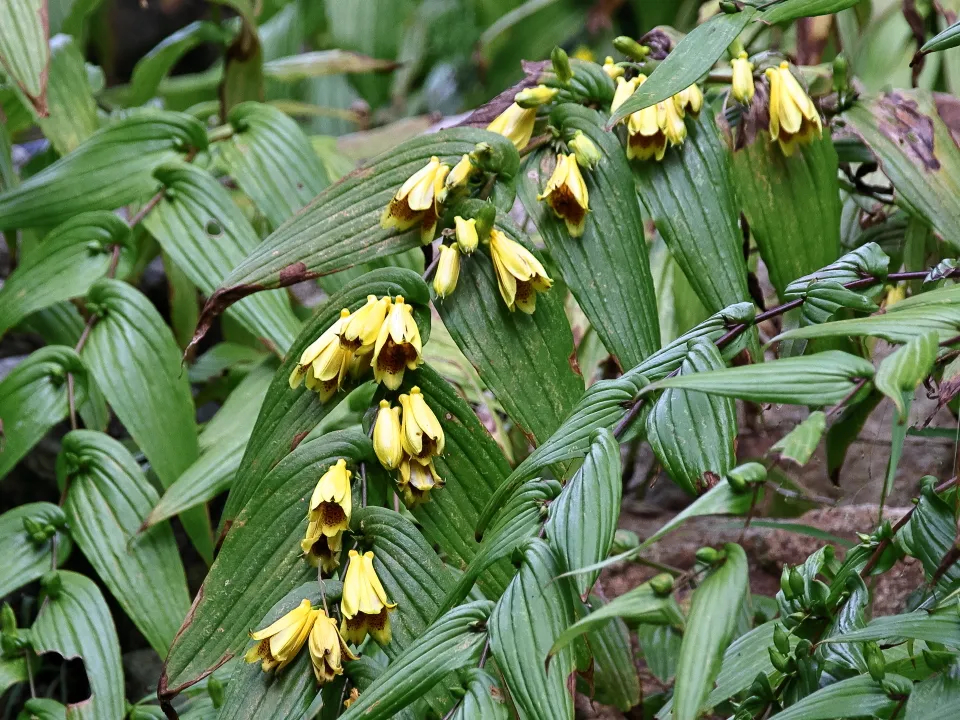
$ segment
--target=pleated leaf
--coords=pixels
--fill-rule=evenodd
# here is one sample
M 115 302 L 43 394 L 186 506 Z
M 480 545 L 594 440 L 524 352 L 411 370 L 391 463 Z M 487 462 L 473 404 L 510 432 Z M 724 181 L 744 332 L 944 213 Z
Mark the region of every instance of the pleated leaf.
M 960 627 L 957 623 L 955 607 L 947 607 L 936 613 L 930 613 L 919 611 L 875 618 L 864 628 L 840 634 L 830 638 L 828 642 L 864 642 L 889 640 L 899 638 L 904 638 L 944 644 L 954 648 L 960 648 Z
M 65 531 L 66 517 L 61 509 L 52 503 L 37 502 L 22 504 L 0 515 L 0 554 L 5 560 L 0 569 L 0 596 L 7 596 L 21 587 L 41 577 L 51 567 L 53 544 L 52 534 L 47 540 L 39 542 L 31 537 L 24 526 L 24 519 L 35 521 L 41 526 L 52 525 L 58 528 L 57 556 L 58 565 L 62 565 L 70 555 L 72 544 L 69 534 Z
M 760 20 L 769 24 L 786 22 L 805 17 L 811 17 L 831 14 L 851 7 L 857 4 L 858 0 L 783 0 L 774 4 L 762 13 Z
M 126 264 L 130 259 L 132 248 L 130 232 L 126 223 L 115 214 L 103 211 L 81 214 L 67 221 L 52 231 L 26 255 L 0 288 L 0 334 L 16 325 L 30 314 L 65 300 L 85 295 L 93 283 L 105 275 L 110 265 L 113 245 L 121 245 L 121 260 Z
M 940 564 L 953 547 L 956 535 L 956 525 L 953 509 L 947 501 L 939 497 L 934 491 L 934 483 L 931 477 L 922 479 L 922 490 L 915 509 L 908 523 L 899 533 L 898 539 L 907 553 L 920 560 L 928 581 L 932 580 L 940 568 Z M 954 582 L 960 578 L 960 569 L 954 563 L 943 574 L 939 585 L 952 588 Z
M 305 442 L 264 477 L 257 495 L 241 512 L 224 537 L 221 548 L 167 657 L 159 686 L 160 699 L 171 698 L 244 650 L 248 641 L 247 634 L 279 599 L 318 573 L 301 555 L 299 543 L 305 533 L 308 499 L 323 472 L 343 457 L 356 470 L 355 463 L 373 453 L 369 439 L 356 429 L 329 434 Z
M 94 210 L 112 210 L 145 198 L 156 192 L 159 186 L 151 171 L 160 164 L 206 148 L 207 140 L 203 125 L 191 116 L 166 111 L 144 110 L 135 112 L 96 132 L 74 151 L 12 189 L 0 194 L 0 229 L 5 230 L 39 226 L 44 227 L 55 226 L 83 212 Z
M 794 280 L 785 288 L 784 297 L 788 301 L 806 297 L 810 288 L 816 287 L 818 283 L 833 283 L 841 285 L 861 280 L 868 276 L 875 278 L 879 281 L 885 279 L 889 270 L 890 258 L 876 242 L 869 242 L 844 255 L 834 262 L 809 274 Z
M 46 92 L 49 55 L 47 39 L 48 35 L 47 0 L 10 0 L 0 5 L 0 64 L 13 81 L 19 86 L 39 114 L 46 114 Z
M 69 486 L 64 511 L 70 522 L 71 534 L 101 579 L 158 654 L 165 655 L 190 605 L 185 573 L 170 525 L 157 526 L 144 534 L 137 535 L 141 523 L 157 500 L 157 494 L 127 450 L 117 441 L 104 434 L 86 430 L 76 430 L 64 437 L 57 463 L 58 480 L 63 487 Z
M 916 305 L 894 312 L 896 305 L 886 313 L 863 318 L 844 319 L 817 325 L 810 325 L 787 331 L 778 336 L 774 340 L 808 339 L 836 337 L 861 337 L 865 336 L 878 337 L 892 343 L 904 343 L 934 333 L 940 343 L 960 334 L 960 306 L 922 306 Z
M 657 458 L 671 479 L 689 494 L 696 495 L 708 489 L 736 464 L 735 447 L 737 428 L 735 402 L 727 397 L 673 389 L 665 391 L 656 402 L 646 420 L 647 438 Z M 702 340 L 691 344 L 690 352 L 680 367 L 679 377 L 723 369 L 725 364 L 716 346 L 708 340 Z
M 914 338 L 883 359 L 878 368 L 875 379 L 876 388 L 893 401 L 899 412 L 900 422 L 904 422 L 907 410 L 903 394 L 908 393 L 911 397 L 916 388 L 929 374 L 937 357 L 939 346 L 939 336 L 936 330 Z
M 608 554 L 613 541 L 620 510 L 622 487 L 622 473 L 619 444 L 609 430 L 602 429 L 595 432 L 591 447 L 581 467 L 564 488 L 560 495 L 550 506 L 550 518 L 546 526 L 546 537 L 569 570 L 576 570 L 604 559 Z M 580 595 L 585 595 L 600 576 L 597 572 L 576 575 L 574 582 Z
M 583 236 L 575 238 L 570 236 L 565 224 L 537 195 L 543 192 L 556 164 L 556 154 L 547 150 L 534 153 L 525 162 L 520 178 L 519 193 L 524 206 L 540 233 L 554 262 L 607 349 L 624 369 L 634 366 L 660 348 L 660 341 L 656 302 L 641 213 L 629 167 L 616 136 L 603 130 L 603 115 L 578 105 L 567 104 L 556 107 L 550 119 L 569 140 L 579 130 L 597 146 L 602 158 L 596 168 L 581 170 L 590 198 Z
M 202 293 L 209 295 L 232 269 L 259 246 L 260 241 L 254 229 L 224 188 L 208 173 L 191 165 L 182 164 L 160 166 L 154 174 L 165 190 L 164 197 L 146 217 L 144 224 L 164 250 Z M 290 346 L 298 333 L 301 323 L 293 313 L 286 291 L 278 290 L 258 294 L 238 302 L 227 311 L 267 347 L 282 355 Z
M 50 61 L 46 94 L 48 115 L 36 117 L 36 121 L 44 135 L 59 154 L 64 155 L 73 151 L 99 128 L 99 119 L 83 55 L 77 43 L 69 35 L 57 35 L 50 40 Z
M 899 704 L 899 699 L 891 697 L 883 687 L 869 676 L 864 675 L 846 679 L 822 688 L 800 700 L 786 709 L 771 716 L 771 720 L 831 720 L 835 718 L 852 716 L 883 717 Z M 911 681 L 901 676 L 889 674 L 884 678 L 884 682 L 892 682 L 898 680 L 908 687 L 912 686 Z
M 59 595 L 51 598 L 43 604 L 31 629 L 33 648 L 39 654 L 56 653 L 66 659 L 82 658 L 91 694 L 89 699 L 67 706 L 66 720 L 102 720 L 106 718 L 122 718 L 125 714 L 124 681 L 119 642 L 109 608 L 101 592 L 94 582 L 85 576 L 69 571 L 58 571 L 59 579 L 62 585 Z
M 450 720 L 475 720 L 480 717 L 486 720 L 508 720 L 510 715 L 498 680 L 481 668 L 472 668 L 460 674 L 464 681 L 466 693 Z
M 608 705 L 612 705 L 626 712 L 639 703 L 641 699 L 641 686 L 634 659 L 634 652 L 629 631 L 622 619 L 616 619 L 590 631 L 586 638 L 594 662 L 593 691 L 590 695 L 598 702 Z M 606 603 L 591 595 L 591 603 L 596 607 L 601 607 Z
M 14 467 L 52 427 L 68 416 L 67 374 L 72 373 L 75 379 L 78 407 L 85 399 L 86 368 L 71 347 L 53 345 L 44 347 L 32 353 L 15 367 L 0 383 L 0 421 L 3 427 L 3 435 L 0 444 L 0 481 L 4 478 Z

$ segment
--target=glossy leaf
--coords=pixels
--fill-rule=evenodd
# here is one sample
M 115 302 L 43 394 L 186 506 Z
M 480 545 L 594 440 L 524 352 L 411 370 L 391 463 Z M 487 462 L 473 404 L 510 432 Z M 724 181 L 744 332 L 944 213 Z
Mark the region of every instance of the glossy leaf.
M 145 227 L 203 294 L 209 295 L 232 269 L 261 244 L 257 234 L 227 192 L 212 176 L 192 165 L 181 164 L 160 166 L 153 174 L 165 189 L 164 197 L 144 220 Z M 277 290 L 246 298 L 227 311 L 267 347 L 281 355 L 288 349 L 299 331 L 300 322 L 294 314 L 285 291 Z
M 110 610 L 98 587 L 90 579 L 71 571 L 59 571 L 59 578 L 62 585 L 59 595 L 51 598 L 43 604 L 31 629 L 34 650 L 39 654 L 54 652 L 67 659 L 80 658 L 83 662 L 91 695 L 89 699 L 67 706 L 66 720 L 101 720 L 105 718 L 121 718 L 125 716 L 124 682 L 119 643 Z
M 712 486 L 716 479 L 724 476 L 736 464 L 735 449 L 737 426 L 735 403 L 732 399 L 682 390 L 667 390 L 657 400 L 646 420 L 647 437 L 655 454 L 670 478 L 689 494 L 695 495 Z M 716 346 L 707 339 L 691 344 L 690 352 L 681 364 L 679 377 L 723 369 L 725 364 Z
M 831 720 L 838 717 L 855 716 L 884 716 L 898 704 L 898 700 L 890 697 L 880 684 L 868 676 L 863 675 L 850 678 L 822 688 L 779 713 L 772 715 L 770 720 Z M 909 681 L 899 676 L 887 674 L 885 682 L 897 678 L 909 685 Z
M 911 214 L 923 218 L 940 238 L 955 249 L 960 246 L 960 198 L 954 190 L 960 183 L 960 152 L 953 140 L 949 130 L 938 114 L 932 96 L 923 90 L 906 91 L 896 90 L 861 100 L 844 114 L 848 127 L 860 137 L 876 156 L 882 169 L 893 185 L 897 202 Z
M 74 150 L 100 127 L 96 104 L 93 96 L 83 55 L 80 46 L 68 35 L 58 35 L 50 39 L 50 57 L 46 97 L 48 115 L 36 117 L 37 123 L 45 136 L 60 155 L 66 155 Z
M 52 427 L 68 416 L 67 375 L 73 373 L 78 392 L 77 403 L 82 403 L 86 381 L 86 368 L 71 347 L 53 345 L 42 348 L 34 352 L 16 366 L 0 383 L 0 420 L 3 424 L 3 437 L 0 446 L 0 481 L 4 478 L 10 471 Z
M 376 681 L 384 672 L 388 664 L 386 657 L 381 654 L 372 656 L 367 654 L 361 654 L 358 660 L 349 662 L 344 665 L 345 675 L 361 694 Z M 417 720 L 418 712 L 423 715 L 426 706 L 422 703 L 418 703 L 394 714 L 397 720 Z M 341 710 L 339 706 L 334 708 L 331 703 L 325 707 L 325 712 L 320 716 L 322 720 L 332 720 L 339 717 Z M 337 702 L 341 693 L 336 693 Z
M 841 285 L 861 280 L 868 276 L 875 278 L 879 281 L 886 278 L 889 270 L 890 257 L 874 242 L 869 242 L 847 253 L 828 265 L 789 283 L 785 289 L 784 296 L 787 301 L 805 297 L 810 289 L 820 283 L 834 283 Z
M 786 22 L 805 17 L 811 17 L 832 14 L 851 7 L 857 4 L 858 0 L 782 0 L 773 4 L 762 13 L 759 20 L 770 24 Z
M 720 670 L 723 654 L 731 640 L 748 588 L 749 580 L 746 554 L 739 545 L 729 543 L 724 546 L 725 557 L 722 565 L 709 574 L 694 592 L 681 646 L 676 673 L 674 701 L 674 719 L 679 720 L 696 720 Z
M 92 328 L 83 352 L 84 361 L 119 419 L 147 458 L 164 487 L 169 487 L 199 456 L 193 400 L 186 374 L 181 371 L 179 350 L 169 328 L 149 300 L 133 287 L 117 280 L 103 279 L 92 285 L 87 301 L 95 307 L 99 318 Z M 209 520 L 204 507 L 186 511 L 181 520 L 198 550 L 209 560 L 213 550 Z
M 616 136 L 602 129 L 603 115 L 578 105 L 566 104 L 555 108 L 550 121 L 569 139 L 579 130 L 597 146 L 602 158 L 596 168 L 582 172 L 589 195 L 589 208 L 582 237 L 571 237 L 565 225 L 537 195 L 544 190 L 556 164 L 556 155 L 546 150 L 531 154 L 521 173 L 519 191 L 524 207 L 543 238 L 551 257 L 605 346 L 623 368 L 635 366 L 660 347 L 659 327 L 654 290 L 641 215 L 628 165 Z
M 466 693 L 450 720 L 474 720 L 479 717 L 488 720 L 508 720 L 510 714 L 497 680 L 490 674 L 479 668 L 473 668 L 461 673 L 464 682 Z
M 960 648 L 960 625 L 957 625 L 956 608 L 948 608 L 937 613 L 930 613 L 919 611 L 875 618 L 865 628 L 831 637 L 828 642 L 862 642 L 892 640 L 898 638 L 905 638 L 945 644 L 955 648 Z
M 622 487 L 622 473 L 619 444 L 609 430 L 603 429 L 597 431 L 583 464 L 572 479 L 568 481 L 560 495 L 550 506 L 550 518 L 545 526 L 547 539 L 569 571 L 596 563 L 606 557 L 612 544 L 620 511 Z M 574 582 L 580 595 L 586 594 L 600 576 L 598 572 L 576 575 Z
M 132 252 L 132 243 L 128 225 L 115 214 L 107 212 L 93 212 L 78 215 L 59 226 L 46 236 L 32 251 L 25 254 L 21 262 L 0 288 L 0 334 L 17 324 L 32 313 L 62 301 L 85 295 L 93 283 L 105 275 L 110 266 L 113 245 L 121 245 L 121 259 L 128 261 Z
M 826 414 L 821 411 L 815 411 L 810 413 L 806 419 L 795 427 L 786 435 L 775 443 L 767 453 L 778 457 L 783 460 L 789 460 L 800 466 L 806 465 L 816 449 L 826 429 Z
M 167 525 L 154 528 L 146 534 L 137 535 L 141 523 L 157 500 L 157 494 L 127 450 L 117 441 L 104 434 L 85 430 L 76 430 L 64 437 L 57 463 L 58 480 L 62 487 L 68 487 L 64 511 L 70 523 L 71 534 L 101 579 L 158 654 L 164 655 L 170 645 L 190 604 L 185 572 L 177 548 L 172 529 Z
M 760 672 L 768 676 L 775 672 L 767 648 L 773 646 L 773 636 L 775 628 L 781 621 L 773 620 L 758 626 L 749 631 L 732 642 L 725 651 L 721 668 L 716 680 L 716 686 L 707 698 L 706 706 L 715 707 L 724 701 L 749 688 Z M 799 639 L 792 633 L 787 636 L 791 648 L 795 647 Z
M 547 653 L 560 633 L 574 620 L 573 590 L 567 579 L 553 580 L 560 574 L 560 568 L 550 547 L 540 539 L 532 539 L 526 545 L 520 570 L 498 602 L 489 620 L 491 649 L 520 720 L 538 720 L 542 718 L 572 719 L 574 715 L 573 699 L 566 686 L 567 677 L 574 670 L 574 650 L 569 647 L 561 650 L 546 667 Z
M 424 344 L 429 336 L 429 314 L 425 307 L 429 301 L 429 290 L 419 275 L 407 270 L 389 268 L 371 272 L 349 284 L 316 309 L 311 319 L 306 323 L 274 376 L 237 473 L 222 516 L 221 526 L 228 524 L 254 494 L 264 475 L 297 446 L 300 441 L 331 411 L 342 394 L 326 403 L 319 402 L 317 396 L 302 387 L 292 391 L 289 386 L 289 376 L 304 350 L 339 317 L 341 308 L 357 309 L 365 304 L 367 296 L 401 295 L 415 307 L 415 316 Z
M 256 497 L 243 508 L 225 536 L 219 553 L 167 657 L 158 691 L 162 700 L 176 695 L 243 650 L 247 642 L 247 633 L 278 600 L 317 573 L 302 557 L 299 542 L 306 529 L 307 502 L 318 479 L 327 468 L 343 457 L 352 465 L 373 452 L 369 440 L 357 430 L 327 434 L 303 443 L 289 456 L 264 476 Z
M 935 493 L 933 479 L 928 477 L 922 480 L 922 490 L 915 509 L 908 522 L 898 535 L 898 539 L 908 554 L 920 560 L 926 577 L 930 582 L 937 573 L 941 564 L 954 545 L 956 536 L 956 525 L 953 509 L 950 504 Z M 939 584 L 949 587 L 960 578 L 960 569 L 953 563 L 943 574 Z
M 248 195 L 274 228 L 279 227 L 322 191 L 328 185 L 327 176 L 306 135 L 292 119 L 272 106 L 254 102 L 240 103 L 231 110 L 228 120 L 235 133 L 216 146 L 227 170 L 244 192 Z M 244 246 L 245 255 L 251 255 L 257 248 Z
M 403 652 L 396 656 L 373 684 L 362 692 L 360 696 L 341 717 L 348 719 L 362 717 L 372 720 L 393 718 L 395 712 L 406 707 L 426 693 L 448 673 L 475 664 L 479 659 L 487 635 L 480 629 L 488 617 L 493 604 L 488 601 L 477 601 L 454 609 L 439 619 L 425 630 L 420 638 L 408 645 Z
M 66 518 L 62 510 L 52 503 L 37 502 L 22 504 L 0 515 L 0 554 L 5 560 L 0 569 L 0 595 L 7 596 L 21 587 L 41 577 L 51 567 L 53 544 L 52 537 L 40 542 L 29 535 L 23 522 L 27 519 L 37 522 L 42 527 L 49 525 L 59 528 L 57 546 L 58 565 L 62 565 L 70 555 L 72 544 L 70 536 L 64 529 Z
M 733 180 L 739 196 L 742 209 L 769 273 L 771 282 L 781 298 L 786 300 L 785 290 L 790 283 L 835 261 L 840 255 L 840 223 L 841 205 L 837 180 L 838 164 L 837 155 L 828 132 L 822 138 L 800 148 L 788 159 L 763 130 L 753 142 L 733 152 Z
M 681 40 L 651 74 L 646 82 L 611 115 L 610 125 L 633 113 L 667 99 L 685 89 L 696 82 L 711 69 L 715 62 L 723 55 L 730 44 L 756 15 L 756 10 L 751 7 L 745 7 L 738 12 L 730 14 L 721 12 L 695 28 Z
M 83 212 L 95 210 L 112 210 L 147 197 L 157 191 L 158 185 L 152 174 L 153 169 L 163 163 L 207 147 L 206 133 L 201 123 L 193 117 L 166 111 L 145 110 L 135 112 L 95 133 L 74 151 L 12 189 L 0 194 L 0 230 L 39 226 L 46 227 L 57 225 Z
M 943 673 L 930 678 L 915 686 L 905 707 L 905 720 L 921 720 L 925 718 L 957 716 L 960 712 L 960 680 L 953 671 Z
M 46 90 L 49 59 L 48 39 L 47 0 L 11 0 L 0 5 L 0 64 L 13 81 L 20 87 L 36 110 L 42 115 L 46 112 Z
M 632 166 L 640 199 L 670 251 L 702 303 L 711 312 L 717 312 L 732 304 L 750 300 L 747 285 L 747 270 L 742 248 L 743 238 L 739 225 L 739 209 L 736 201 L 729 153 L 710 112 L 702 112 L 697 119 L 687 122 L 688 135 L 683 145 L 668 152 L 661 162 L 634 162 Z
M 955 22 L 932 38 L 926 41 L 919 51 L 919 53 L 924 54 L 932 52 L 938 52 L 955 47 L 960 44 L 960 22 Z
M 10 689 L 22 683 L 28 682 L 28 674 L 25 657 L 13 658 L 2 657 L 0 660 L 0 696 L 2 696 Z M 504 720 L 507 716 L 503 715 Z
M 935 330 L 915 337 L 882 360 L 876 373 L 875 382 L 876 387 L 893 401 L 899 412 L 900 422 L 904 421 L 906 416 L 905 393 L 913 394 L 917 387 L 931 371 L 939 350 L 939 336 Z

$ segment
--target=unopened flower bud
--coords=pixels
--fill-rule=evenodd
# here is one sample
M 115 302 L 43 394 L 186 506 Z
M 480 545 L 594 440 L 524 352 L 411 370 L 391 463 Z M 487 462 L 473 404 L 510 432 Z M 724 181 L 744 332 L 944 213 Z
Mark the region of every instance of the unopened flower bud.
M 567 54 L 563 49 L 558 46 L 551 51 L 551 60 L 554 72 L 561 83 L 566 84 L 572 79 L 573 74 Z
M 569 144 L 570 149 L 574 152 L 577 161 L 580 166 L 591 169 L 595 168 L 602 158 L 600 151 L 590 138 L 585 135 L 582 131 L 578 130 Z
M 439 259 L 433 286 L 437 296 L 443 299 L 453 293 L 456 287 L 460 271 L 460 249 L 458 243 L 441 246 Z
M 833 74 L 833 89 L 839 93 L 846 91 L 849 87 L 848 82 L 848 62 L 844 54 L 838 54 L 833 61 L 832 76 Z
M 537 87 L 524 89 L 515 95 L 514 102 L 522 108 L 526 109 L 535 108 L 548 103 L 552 101 L 559 91 L 557 88 L 550 88 L 544 85 L 538 85 Z
M 788 636 L 781 625 L 777 624 L 774 629 L 773 640 L 775 648 L 782 654 L 788 654 L 790 651 L 790 645 Z
M 775 669 L 783 673 L 787 673 L 789 666 L 789 659 L 772 647 L 768 647 L 768 652 L 771 662 Z
M 15 613 L 10 604 L 5 602 L 0 611 L 0 630 L 4 634 L 14 634 L 17 630 L 17 622 Z
M 634 39 L 627 36 L 618 36 L 613 40 L 613 44 L 616 49 L 624 55 L 636 61 L 643 61 L 650 52 L 650 48 L 639 43 Z
M 790 584 L 790 570 L 789 566 L 785 565 L 782 569 L 780 580 L 780 587 L 786 600 L 792 600 L 795 596 L 792 588 Z
M 697 550 L 695 554 L 696 559 L 700 562 L 707 565 L 711 565 L 719 560 L 719 553 L 715 548 L 709 547 L 704 547 Z
M 880 682 L 885 678 L 885 659 L 883 654 L 876 642 L 867 642 L 864 648 L 864 655 L 867 663 L 869 674 L 875 681 Z
M 40 582 L 41 586 L 48 596 L 53 599 L 57 599 L 61 593 L 62 587 L 62 579 L 60 574 L 57 570 L 53 570 L 46 573 L 41 577 Z
M 789 581 L 790 585 L 793 590 L 795 597 L 801 597 L 805 594 L 806 588 L 804 578 L 794 566 L 790 571 Z
M 624 75 L 625 73 L 625 69 L 615 63 L 612 57 L 607 56 L 602 67 L 603 71 L 613 80 Z
M 207 684 L 207 690 L 214 708 L 217 709 L 221 707 L 223 703 L 225 694 L 224 690 L 224 686 L 222 682 L 214 676 L 211 675 L 208 679 Z
M 656 595 L 663 596 L 669 595 L 673 591 L 674 585 L 673 577 L 668 573 L 661 573 L 652 578 L 649 582 L 651 587 Z
M 464 254 L 472 254 L 476 249 L 479 242 L 479 238 L 477 228 L 477 220 L 474 218 L 466 219 L 460 216 L 454 217 L 456 241 L 459 247 Z

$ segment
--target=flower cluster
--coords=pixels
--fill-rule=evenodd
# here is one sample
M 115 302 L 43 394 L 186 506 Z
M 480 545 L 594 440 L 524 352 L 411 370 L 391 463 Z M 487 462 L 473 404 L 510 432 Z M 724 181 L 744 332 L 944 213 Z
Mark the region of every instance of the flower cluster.
M 414 386 L 408 394 L 399 395 L 399 406 L 392 406 L 388 400 L 381 400 L 373 430 L 373 444 L 377 457 L 385 469 L 397 472 L 397 485 L 406 505 L 410 507 L 426 502 L 432 489 L 443 487 L 445 481 L 437 474 L 433 458 L 443 453 L 445 442 L 444 432 L 436 416 L 427 403 L 419 387 Z
M 703 103 L 703 96 L 698 86 L 692 85 L 672 97 L 631 114 L 626 119 L 628 132 L 627 155 L 629 159 L 647 160 L 654 157 L 658 162 L 663 159 L 668 145 L 679 146 L 686 140 L 687 131 L 684 119 L 687 113 L 694 117 L 698 115 Z M 629 80 L 622 77 L 616 77 L 617 87 L 611 107 L 611 113 L 617 110 L 647 79 L 646 75 L 640 74 Z
M 327 401 L 340 389 L 345 378 L 349 375 L 357 380 L 372 368 L 375 380 L 392 389 L 399 388 L 406 369 L 414 369 L 422 363 L 422 346 L 418 327 L 413 317 L 411 305 L 405 303 L 403 296 L 377 298 L 371 294 L 367 299 L 367 304 L 352 314 L 348 309 L 343 309 L 339 318 L 320 337 L 304 350 L 289 379 L 290 388 L 295 389 L 302 383 L 319 394 L 321 401 Z
M 301 543 L 301 547 L 311 565 L 319 566 L 324 573 L 330 574 L 338 567 L 343 533 L 348 528 L 352 509 L 351 479 L 352 473 L 347 469 L 345 460 L 341 459 L 324 473 L 317 484 L 311 497 L 308 509 L 308 522 L 306 534 Z

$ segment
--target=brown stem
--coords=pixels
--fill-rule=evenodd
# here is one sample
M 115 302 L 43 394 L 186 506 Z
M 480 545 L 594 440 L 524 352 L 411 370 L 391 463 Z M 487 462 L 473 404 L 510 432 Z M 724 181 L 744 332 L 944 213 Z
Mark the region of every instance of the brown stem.
M 865 385 L 868 382 L 868 378 L 860 378 L 854 385 L 854 386 L 848 394 L 827 413 L 827 417 L 832 417 L 843 409 L 847 404 Z
M 543 146 L 547 144 L 552 140 L 552 136 L 549 134 L 545 134 L 531 140 L 525 148 L 519 153 L 520 157 L 524 157 Z

